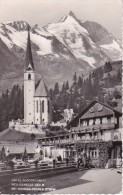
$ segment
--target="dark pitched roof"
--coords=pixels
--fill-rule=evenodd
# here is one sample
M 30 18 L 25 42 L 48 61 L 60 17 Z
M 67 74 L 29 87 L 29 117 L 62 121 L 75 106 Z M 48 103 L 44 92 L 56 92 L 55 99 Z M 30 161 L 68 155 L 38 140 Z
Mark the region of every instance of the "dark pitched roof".
M 28 27 L 28 33 L 27 44 L 26 57 L 26 61 L 25 59 L 26 63 L 26 70 L 34 70 L 34 65 L 32 56 L 31 45 L 30 36 L 29 25 Z
M 0 142 L 4 141 L 8 142 L 11 141 L 9 142 L 14 141 L 27 141 L 27 142 L 31 141 L 31 134 L 33 133 L 28 133 L 14 130 L 7 128 L 9 129 L 3 130 L 5 131 L 0 132 Z M 40 137 L 40 138 L 45 136 L 42 134 L 35 134 L 36 138 Z
M 48 94 L 48 90 L 44 82 L 43 77 L 42 77 L 39 82 L 36 89 L 35 94 L 34 96 L 37 97 L 48 97 L 49 95 Z
M 78 115 L 69 122 L 67 126 L 68 128 L 73 124 L 75 120 L 77 120 L 88 111 L 91 107 L 97 103 L 101 104 L 101 105 L 106 107 L 112 110 L 112 111 L 120 116 L 122 116 L 122 113 L 121 112 L 116 110 L 110 106 L 97 100 L 94 100 L 90 102 Z

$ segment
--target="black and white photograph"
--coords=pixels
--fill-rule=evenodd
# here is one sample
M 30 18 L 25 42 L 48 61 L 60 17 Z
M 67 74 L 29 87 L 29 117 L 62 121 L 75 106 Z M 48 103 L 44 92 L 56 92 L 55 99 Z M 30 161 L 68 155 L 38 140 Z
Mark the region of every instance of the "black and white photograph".
M 0 0 L 0 194 L 90 194 L 123 194 L 122 185 L 122 0 Z

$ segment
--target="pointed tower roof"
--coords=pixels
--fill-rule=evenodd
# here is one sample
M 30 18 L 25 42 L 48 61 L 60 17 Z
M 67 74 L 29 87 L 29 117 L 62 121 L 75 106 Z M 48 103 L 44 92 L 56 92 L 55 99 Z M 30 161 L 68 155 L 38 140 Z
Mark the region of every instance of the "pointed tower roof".
M 48 90 L 44 82 L 43 77 L 40 79 L 35 92 L 35 97 L 48 97 L 49 95 L 48 94 Z
M 26 61 L 25 59 L 26 63 L 26 70 L 34 70 L 34 65 L 32 55 L 31 47 L 30 34 L 30 29 L 29 28 L 30 28 L 28 24 L 28 32 L 27 44 L 26 57 Z

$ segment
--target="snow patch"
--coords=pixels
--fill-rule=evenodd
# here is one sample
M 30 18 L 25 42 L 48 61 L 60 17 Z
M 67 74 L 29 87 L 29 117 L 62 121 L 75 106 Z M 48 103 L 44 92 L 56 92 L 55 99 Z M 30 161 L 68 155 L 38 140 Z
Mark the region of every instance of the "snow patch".
M 14 28 L 8 25 L 5 25 L 6 28 L 10 31 L 12 32 L 10 33 L 15 33 L 16 31 Z
M 15 31 L 17 32 L 12 33 L 14 34 L 9 34 L 9 36 L 14 44 L 24 49 L 26 49 L 27 41 L 27 32 L 26 31 L 20 32 L 22 33 Z
M 113 39 L 113 42 L 110 44 L 105 45 L 101 45 L 99 46 L 105 49 L 110 50 L 112 51 L 113 48 L 113 50 L 117 50 L 121 52 L 121 49 L 118 43 Z
M 41 27 L 40 26 L 36 26 L 34 29 L 36 32 L 42 36 L 47 36 L 45 37 L 49 36 L 52 36 L 49 32 L 45 30 Z
M 0 37 L 2 40 L 6 45 L 9 49 L 11 49 L 13 45 L 11 41 L 9 39 L 2 35 L 0 35 Z
M 10 21 L 2 23 L 6 25 L 7 24 L 8 25 L 14 23 L 16 21 Z
M 89 63 L 89 65 L 93 68 L 95 68 L 94 64 L 96 63 L 95 59 L 93 57 L 89 57 L 85 55 L 80 55 L 82 56 L 78 58 L 81 58 Z
M 50 40 L 40 36 L 41 35 L 32 34 L 32 32 L 30 36 L 32 41 L 32 42 L 36 44 L 39 48 L 39 51 L 36 52 L 40 55 L 54 54 L 52 53 L 51 42 L 53 40 Z

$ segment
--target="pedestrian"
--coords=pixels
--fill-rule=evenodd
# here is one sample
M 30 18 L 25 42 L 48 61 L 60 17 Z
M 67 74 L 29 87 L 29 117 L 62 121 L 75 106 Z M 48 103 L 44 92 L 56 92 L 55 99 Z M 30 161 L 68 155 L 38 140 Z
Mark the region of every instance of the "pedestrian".
M 59 160 L 61 163 L 62 159 L 62 158 L 60 154 L 59 156 Z
M 79 156 L 77 160 L 77 165 L 78 169 L 79 169 L 81 161 L 81 157 Z
M 92 166 L 92 162 L 90 156 L 88 158 L 88 168 L 91 168 Z
M 36 170 L 38 167 L 38 159 L 34 161 L 35 165 Z
M 55 170 L 56 161 L 55 157 L 53 160 L 53 167 Z
M 66 161 L 66 165 L 68 168 L 69 162 L 69 158 L 67 156 Z
M 122 160 L 120 155 L 119 155 L 116 161 L 116 168 L 118 169 L 122 168 Z
M 14 162 L 11 160 L 9 160 L 8 164 L 10 167 L 13 175 L 14 169 Z
M 86 154 L 85 152 L 83 156 L 83 162 L 85 168 L 86 166 L 86 157 L 87 159 Z

